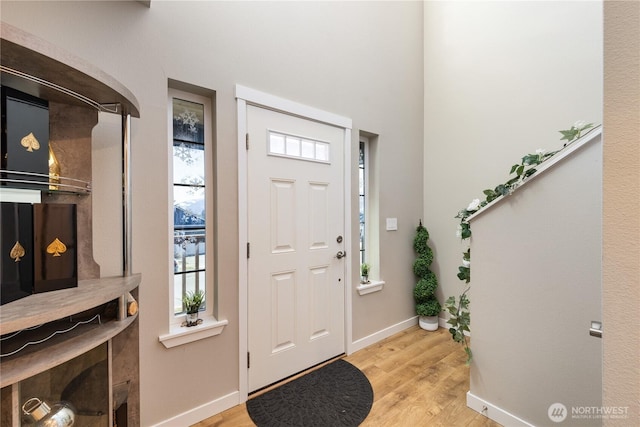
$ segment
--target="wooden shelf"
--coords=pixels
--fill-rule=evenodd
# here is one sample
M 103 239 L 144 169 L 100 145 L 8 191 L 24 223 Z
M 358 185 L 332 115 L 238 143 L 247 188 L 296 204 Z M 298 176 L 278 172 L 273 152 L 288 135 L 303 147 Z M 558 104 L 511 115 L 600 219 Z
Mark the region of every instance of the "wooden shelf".
M 129 114 L 133 117 L 140 117 L 137 100 L 128 89 L 112 77 L 87 62 L 44 40 L 36 37 L 2 21 L 1 26 L 0 63 L 2 67 L 1 84 L 49 101 L 82 106 L 91 106 L 101 111 Z
M 47 335 L 56 330 L 62 329 L 59 320 L 102 305 L 114 300 L 138 287 L 141 281 L 141 274 L 121 276 L 79 281 L 78 287 L 36 294 L 3 305 L 0 311 L 0 335 L 4 335 L 40 325 L 52 323 L 43 327 Z M 2 358 L 0 365 L 0 385 L 4 387 L 23 380 L 74 358 L 109 340 L 127 328 L 137 317 L 137 315 L 120 320 L 109 320 L 100 324 L 94 323 L 85 324 L 63 334 L 57 335 L 43 343 L 30 346 L 14 355 Z
M 84 325 L 65 334 L 59 335 L 46 342 L 46 344 L 38 345 L 26 349 L 16 355 L 3 358 L 0 368 L 0 387 L 8 386 L 64 363 L 86 352 L 111 339 L 129 326 L 137 319 L 137 315 L 119 321 L 115 320 L 100 324 L 92 324 Z
M 0 336 L 38 325 L 54 321 L 101 305 L 119 297 L 136 288 L 141 283 L 141 274 L 135 274 L 130 276 L 120 276 L 96 279 L 80 280 L 77 288 L 71 288 L 31 295 L 4 305 L 0 311 Z
M 91 149 L 90 129 L 98 122 L 98 111 L 121 115 L 123 160 L 123 224 L 125 253 L 123 260 L 125 276 L 80 280 L 77 287 L 32 295 L 4 305 L 0 308 L 0 336 L 11 337 L 2 342 L 3 353 L 10 354 L 26 343 L 38 342 L 0 360 L 0 383 L 3 390 L 0 424 L 22 425 L 20 405 L 16 398 L 5 399 L 8 393 L 13 394 L 19 387 L 20 382 L 70 361 L 104 343 L 109 342 L 109 376 L 102 379 L 108 386 L 108 394 L 112 395 L 114 383 L 131 382 L 133 391 L 128 397 L 128 425 L 139 425 L 139 350 L 137 315 L 119 320 L 113 319 L 112 302 L 137 289 L 141 282 L 141 274 L 130 274 L 130 224 L 131 220 L 129 164 L 130 152 L 130 117 L 140 117 L 138 101 L 125 86 L 95 66 L 42 39 L 3 22 L 0 25 L 0 60 L 1 84 L 49 101 L 50 109 L 53 113 L 52 129 L 59 131 L 55 138 L 72 141 L 84 153 L 85 148 Z M 49 191 L 47 183 L 41 194 L 51 194 L 57 203 L 69 199 L 68 194 L 87 195 L 77 202 L 85 207 L 88 221 L 92 223 L 90 185 L 71 181 L 56 191 Z M 68 165 L 74 166 L 71 176 L 91 180 L 91 173 L 85 178 L 84 158 L 75 153 Z M 87 314 L 101 312 L 102 322 L 78 323 L 78 320 L 87 320 Z M 95 277 L 91 258 L 82 277 Z M 92 246 L 87 243 L 86 257 L 92 256 Z M 112 412 L 108 411 L 108 424 L 113 425 Z M 55 332 L 64 330 L 68 332 L 51 335 Z M 39 339 L 50 337 L 44 343 Z M 21 331 L 15 336 L 9 335 Z

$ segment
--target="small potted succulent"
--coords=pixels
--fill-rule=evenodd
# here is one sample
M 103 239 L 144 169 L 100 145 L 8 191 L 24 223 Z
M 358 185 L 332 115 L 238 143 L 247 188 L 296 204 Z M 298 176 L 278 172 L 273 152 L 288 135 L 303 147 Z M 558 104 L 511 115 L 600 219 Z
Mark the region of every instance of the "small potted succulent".
M 368 279 L 370 269 L 370 265 L 367 263 L 362 263 L 361 266 L 361 283 L 369 283 L 369 277 Z
M 185 309 L 186 315 L 186 327 L 196 326 L 199 322 L 199 311 L 201 306 L 204 301 L 205 294 L 203 290 L 199 290 L 195 291 L 189 291 L 184 295 L 183 300 L 183 304 Z

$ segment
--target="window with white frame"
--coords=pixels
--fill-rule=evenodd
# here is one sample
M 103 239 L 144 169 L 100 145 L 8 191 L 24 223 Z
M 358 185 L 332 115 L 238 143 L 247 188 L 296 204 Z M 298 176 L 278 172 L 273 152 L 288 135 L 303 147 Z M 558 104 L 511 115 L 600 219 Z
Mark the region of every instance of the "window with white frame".
M 358 182 L 359 210 L 359 228 L 360 236 L 359 240 L 360 252 L 359 260 L 361 266 L 364 262 L 369 265 L 368 282 L 358 284 L 358 291 L 361 296 L 382 290 L 385 283 L 381 276 L 382 272 L 380 263 L 379 234 L 380 225 L 379 210 L 378 178 L 377 174 L 378 156 L 377 152 L 378 142 L 378 136 L 368 132 L 361 131 L 359 138 Z
M 200 310 L 210 315 L 214 304 L 213 297 L 214 238 L 212 222 L 213 204 L 213 189 L 212 132 L 213 134 L 211 99 L 193 93 L 169 89 L 170 130 L 170 142 L 172 157 L 172 207 L 173 225 L 172 229 L 173 277 L 171 289 L 171 308 L 175 323 L 181 321 L 185 311 L 182 298 L 188 293 L 201 291 L 205 293 L 205 300 Z
M 330 146 L 329 142 L 313 140 L 311 139 L 269 130 L 268 135 L 268 154 L 271 155 L 325 163 L 330 163 Z
M 359 161 L 358 165 L 359 187 L 359 221 L 360 243 L 359 247 L 360 251 L 360 266 L 367 261 L 368 263 L 366 250 L 367 238 L 367 229 L 366 225 L 367 219 L 367 169 L 367 154 L 368 138 L 361 136 L 359 143 Z

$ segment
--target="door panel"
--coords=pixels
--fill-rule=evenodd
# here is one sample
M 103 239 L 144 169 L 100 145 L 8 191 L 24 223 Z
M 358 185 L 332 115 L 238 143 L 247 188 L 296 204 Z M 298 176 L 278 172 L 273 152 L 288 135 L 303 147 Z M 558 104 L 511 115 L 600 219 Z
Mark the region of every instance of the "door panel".
M 295 345 L 295 324 L 296 320 L 297 304 L 295 296 L 296 287 L 295 272 L 285 272 L 283 273 L 273 274 L 271 278 L 271 306 L 269 311 L 272 317 L 271 321 L 272 337 L 271 349 L 274 354 L 287 349 Z
M 309 233 L 310 249 L 326 249 L 329 245 L 328 225 L 329 215 L 329 191 L 328 184 L 324 183 L 310 183 L 309 188 L 310 222 Z
M 269 218 L 270 222 L 271 240 L 272 253 L 295 252 L 296 237 L 295 220 L 293 216 L 296 206 L 296 200 L 295 181 L 285 180 L 271 179 L 271 193 L 270 214 Z
M 344 242 L 338 242 L 336 237 L 344 235 L 344 176 L 343 151 L 344 129 L 249 105 L 247 109 L 247 125 L 250 143 L 248 154 L 248 231 L 251 253 L 248 265 L 248 346 L 250 354 L 249 391 L 256 390 L 344 352 L 344 283 L 345 261 L 334 257 L 338 251 L 344 251 Z

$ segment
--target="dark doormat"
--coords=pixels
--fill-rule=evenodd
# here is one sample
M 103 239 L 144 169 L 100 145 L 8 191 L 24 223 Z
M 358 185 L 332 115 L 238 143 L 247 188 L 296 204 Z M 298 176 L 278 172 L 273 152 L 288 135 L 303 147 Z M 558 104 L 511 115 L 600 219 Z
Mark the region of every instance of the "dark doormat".
M 358 426 L 367 417 L 373 402 L 373 391 L 370 383 L 366 377 L 358 368 L 343 360 L 338 360 L 259 396 L 248 400 L 246 404 L 249 415 L 258 427 L 295 426 L 316 427 Z

